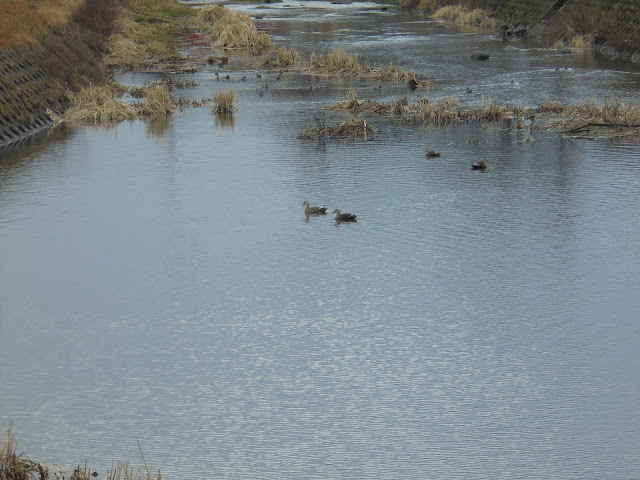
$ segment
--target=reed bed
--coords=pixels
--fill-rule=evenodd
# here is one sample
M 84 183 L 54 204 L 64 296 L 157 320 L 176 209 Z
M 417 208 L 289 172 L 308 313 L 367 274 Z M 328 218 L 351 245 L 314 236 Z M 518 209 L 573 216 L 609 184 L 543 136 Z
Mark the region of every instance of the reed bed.
M 229 113 L 234 111 L 234 105 L 235 95 L 233 90 L 223 90 L 218 92 L 214 92 L 213 101 L 214 99 L 214 105 L 213 110 L 217 113 Z
M 244 49 L 252 51 L 258 51 L 267 48 L 272 47 L 273 43 L 266 33 L 258 31 L 254 23 L 248 14 L 241 12 L 233 12 L 221 5 L 211 5 L 201 9 L 198 13 L 197 18 L 201 25 L 207 29 L 211 44 L 215 48 Z
M 439 8 L 433 15 L 434 20 L 447 21 L 460 24 L 486 28 L 492 28 L 496 26 L 496 20 L 490 17 L 486 11 L 479 9 L 470 10 L 462 5 L 450 5 Z

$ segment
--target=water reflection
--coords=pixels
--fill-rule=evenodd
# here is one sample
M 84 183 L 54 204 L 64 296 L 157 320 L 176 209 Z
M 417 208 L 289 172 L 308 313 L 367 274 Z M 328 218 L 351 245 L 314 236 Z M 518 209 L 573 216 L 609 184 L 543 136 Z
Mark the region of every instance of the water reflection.
M 235 127 L 235 118 L 233 112 L 215 112 L 215 127 L 226 128 L 233 130 Z
M 146 128 L 147 135 L 154 137 L 161 137 L 165 136 L 168 132 L 171 125 L 172 117 L 164 115 L 154 115 L 144 119 L 144 123 Z

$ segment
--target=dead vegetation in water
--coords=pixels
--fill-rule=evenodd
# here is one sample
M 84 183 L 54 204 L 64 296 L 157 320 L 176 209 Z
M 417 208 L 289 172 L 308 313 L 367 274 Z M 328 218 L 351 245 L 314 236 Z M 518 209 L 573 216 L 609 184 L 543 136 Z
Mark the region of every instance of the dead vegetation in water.
M 0 442 L 0 477 L 3 480 L 33 480 L 37 479 L 44 480 L 48 478 L 48 471 L 39 464 L 25 457 L 23 453 L 17 454 L 17 442 L 12 432 L 12 423 L 10 419 L 8 426 L 4 436 Z
M 619 100 L 611 100 L 601 104 L 592 101 L 579 105 L 566 105 L 554 102 L 547 102 L 535 108 L 513 105 L 501 105 L 493 101 L 483 102 L 480 106 L 471 108 L 461 108 L 459 101 L 456 97 L 446 97 L 435 101 L 427 98 L 419 98 L 415 104 L 409 104 L 406 97 L 390 103 L 380 103 L 369 100 L 360 100 L 355 90 L 350 88 L 346 100 L 327 107 L 328 109 L 364 113 L 387 114 L 400 118 L 403 122 L 427 125 L 443 126 L 474 122 L 492 124 L 509 121 L 508 125 L 517 129 L 532 128 L 559 132 L 567 135 L 585 138 L 640 135 L 640 106 L 633 102 L 626 103 Z
M 428 87 L 434 84 L 423 80 L 418 80 L 414 72 L 405 71 L 401 69 L 392 62 L 385 67 L 380 68 L 367 65 L 362 65 L 359 61 L 357 55 L 351 55 L 341 49 L 337 49 L 330 52 L 325 56 L 314 53 L 313 52 L 308 62 L 308 67 L 311 72 L 317 75 L 323 75 L 360 76 L 379 81 L 404 81 L 414 88 L 418 86 Z
M 433 15 L 433 19 L 441 21 L 447 21 L 464 25 L 468 25 L 476 27 L 489 28 L 494 28 L 496 25 L 496 20 L 491 17 L 486 11 L 479 9 L 470 10 L 466 7 L 462 5 L 450 5 L 439 8 Z
M 602 104 L 591 101 L 575 106 L 565 105 L 555 102 L 542 103 L 535 112 L 546 119 L 549 129 L 561 132 L 565 135 L 577 138 L 605 138 L 629 136 L 640 136 L 640 106 L 634 102 L 624 102 L 618 99 L 611 99 Z
M 215 48 L 242 49 L 246 49 L 252 51 L 258 51 L 267 48 L 272 47 L 273 43 L 267 33 L 258 30 L 248 14 L 241 12 L 234 12 L 221 5 L 212 5 L 201 8 L 197 15 L 197 20 L 207 32 L 210 40 L 211 46 Z
M 371 138 L 376 131 L 374 127 L 365 120 L 354 119 L 340 123 L 336 125 L 327 125 L 324 118 L 316 117 L 316 127 L 309 129 L 298 137 L 298 139 L 313 139 L 324 140 L 328 139 L 339 140 L 365 141 Z
M 234 106 L 235 94 L 233 90 L 221 90 L 223 91 L 215 92 L 213 97 L 214 101 L 214 105 L 213 110 L 217 113 L 229 113 L 234 111 Z
M 0 443 L 0 480 L 49 480 L 52 476 L 57 480 L 65 477 L 64 472 L 50 472 L 49 468 L 29 459 L 23 453 L 17 454 L 18 445 L 12 430 L 12 421 L 9 420 L 8 426 Z M 134 468 L 130 460 L 118 463 L 106 472 L 105 480 L 162 480 L 161 472 L 153 473 L 148 466 L 139 442 L 138 445 L 145 470 Z M 73 473 L 68 476 L 69 480 L 92 480 L 100 474 L 90 470 L 85 461 L 84 467 L 78 466 L 74 468 Z
M 404 121 L 420 123 L 426 125 L 449 125 L 459 123 L 468 123 L 472 121 L 487 122 L 495 122 L 507 118 L 520 118 L 525 116 L 526 112 L 517 107 L 506 106 L 502 107 L 493 102 L 488 102 L 479 107 L 470 109 L 461 109 L 457 97 L 447 97 L 435 102 L 429 99 L 421 98 L 414 104 L 409 104 L 406 97 L 390 103 L 380 103 L 369 100 L 361 101 L 357 96 L 356 90 L 351 89 L 345 101 L 326 107 L 335 110 L 345 110 L 359 113 L 364 112 L 380 114 L 388 114 L 402 117 Z
M 144 98 L 143 102 L 131 103 L 121 100 L 127 89 L 119 85 L 113 84 L 98 86 L 91 84 L 81 89 L 72 99 L 71 105 L 58 120 L 63 122 L 75 124 L 89 124 L 116 123 L 141 116 L 164 115 L 170 115 L 174 114 L 173 103 L 169 96 L 166 86 L 158 84 L 153 86 L 134 89 L 130 96 Z

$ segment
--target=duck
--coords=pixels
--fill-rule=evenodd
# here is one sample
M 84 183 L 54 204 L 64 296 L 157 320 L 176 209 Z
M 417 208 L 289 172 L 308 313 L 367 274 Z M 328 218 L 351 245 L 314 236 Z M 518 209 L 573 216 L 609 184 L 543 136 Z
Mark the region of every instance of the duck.
M 474 162 L 472 165 L 472 169 L 475 170 L 484 170 L 488 167 L 487 163 L 487 159 L 483 157 L 478 162 Z
M 441 156 L 440 152 L 433 150 L 427 150 L 426 152 L 426 156 L 430 158 L 440 157 Z
M 336 214 L 335 219 L 338 222 L 357 222 L 356 217 L 357 215 L 350 213 L 344 212 L 346 213 L 341 213 L 341 210 L 337 209 L 332 212 Z
M 305 205 L 305 214 L 308 215 L 315 215 L 326 214 L 327 212 L 328 207 L 312 206 L 310 206 L 309 201 L 306 201 L 302 203 Z

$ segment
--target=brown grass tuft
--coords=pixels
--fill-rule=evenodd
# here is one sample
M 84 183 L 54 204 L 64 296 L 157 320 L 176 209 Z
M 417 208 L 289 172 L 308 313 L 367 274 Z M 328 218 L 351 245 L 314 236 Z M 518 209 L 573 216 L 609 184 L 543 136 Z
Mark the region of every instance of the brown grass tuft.
M 496 20 L 490 17 L 488 13 L 480 9 L 469 10 L 465 7 L 461 5 L 449 5 L 439 9 L 433 14 L 433 18 L 436 20 L 448 21 L 465 25 L 469 25 L 477 27 L 492 28 L 496 26 Z
M 233 12 L 221 5 L 212 5 L 202 8 L 198 13 L 197 18 L 201 25 L 207 30 L 210 37 L 212 46 L 216 48 L 247 49 L 253 51 L 257 51 L 266 48 L 273 47 L 273 43 L 266 33 L 258 31 L 254 23 L 248 14 L 241 12 Z
M 214 92 L 214 111 L 217 113 L 225 113 L 234 111 L 234 105 L 235 95 L 233 90 L 222 90 L 224 91 Z
M 101 123 L 116 123 L 126 119 L 130 119 L 134 118 L 139 114 L 133 105 L 125 103 L 116 98 L 121 94 L 111 86 L 100 86 L 90 85 L 83 88 L 73 97 L 71 107 L 63 114 L 62 121 L 70 123 L 82 124 Z
M 159 115 L 166 116 L 174 114 L 173 105 L 168 93 L 167 87 L 163 85 L 154 85 L 146 90 L 145 101 L 139 106 L 139 114 L 144 116 L 151 115 Z

